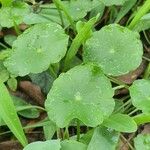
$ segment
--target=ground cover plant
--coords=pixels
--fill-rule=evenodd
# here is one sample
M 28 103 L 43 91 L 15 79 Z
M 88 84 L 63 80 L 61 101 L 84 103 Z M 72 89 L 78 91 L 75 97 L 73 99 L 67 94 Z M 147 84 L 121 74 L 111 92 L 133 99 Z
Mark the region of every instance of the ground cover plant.
M 125 150 L 129 149 L 142 150 L 150 150 L 150 42 L 150 0 L 51 0 L 36 1 L 34 0 L 0 0 L 1 4 L 0 13 L 0 150 L 71 150 Z

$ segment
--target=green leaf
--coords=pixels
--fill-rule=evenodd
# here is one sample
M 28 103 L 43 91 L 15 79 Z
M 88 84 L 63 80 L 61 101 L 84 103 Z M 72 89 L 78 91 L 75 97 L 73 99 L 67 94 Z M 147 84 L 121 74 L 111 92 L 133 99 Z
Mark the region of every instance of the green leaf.
M 94 132 L 94 128 L 90 130 L 80 138 L 80 142 L 81 142 L 88 145 L 90 142 Z
M 66 70 L 71 62 L 72 60 L 75 56 L 78 50 L 81 45 L 82 44 L 88 39 L 91 33 L 91 30 L 96 22 L 99 15 L 97 15 L 97 16 L 91 19 L 86 23 L 84 25 L 84 23 L 79 21 L 77 24 L 77 28 L 79 31 L 75 38 L 74 39 L 69 49 L 65 59 L 64 70 Z M 81 22 L 83 26 L 81 30 Z M 79 28 L 79 23 L 80 25 L 80 31 Z
M 24 76 L 30 73 L 39 73 L 44 71 L 48 69 L 49 65 L 60 61 L 64 56 L 66 52 L 67 48 L 68 41 L 68 37 L 64 32 L 64 31 L 60 25 L 54 23 L 50 23 L 48 24 L 38 24 L 28 29 L 22 34 L 18 37 L 16 41 L 14 42 L 12 47 L 13 51 L 12 55 L 4 62 L 5 65 L 10 72 L 15 75 Z
M 4 66 L 2 61 L 0 61 L 0 81 L 2 82 L 6 82 L 9 78 L 9 73 L 5 67 Z
M 0 2 L 1 2 L 3 7 L 10 6 L 13 0 L 0 0 Z
M 14 21 L 17 24 L 21 24 L 23 21 L 23 17 L 29 13 L 30 12 L 29 7 L 26 3 L 20 2 L 18 1 L 19 2 L 14 1 L 16 2 L 13 2 L 11 7 L 2 7 L 0 10 L 0 24 L 2 27 L 6 27 L 9 28 L 13 26 L 14 26 Z
M 121 132 L 128 132 L 126 133 L 135 132 L 137 130 L 137 126 L 135 122 L 132 118 L 127 115 L 123 114 L 119 114 L 119 113 L 117 114 L 113 114 L 107 118 L 108 119 L 104 120 L 103 125 L 107 127 L 115 130 Z
M 122 5 L 128 0 L 99 0 L 102 2 L 107 6 L 118 5 Z
M 23 146 L 27 145 L 27 140 L 24 134 L 23 129 L 21 125 L 20 121 L 17 115 L 15 107 L 9 94 L 7 89 L 4 84 L 0 82 L 0 92 L 1 90 L 0 99 L 0 116 L 4 121 L 16 137 L 21 143 Z
M 74 20 L 76 21 L 80 19 L 85 17 L 87 13 L 88 12 L 89 12 L 98 5 L 99 5 L 100 1 L 98 0 L 92 0 L 94 1 L 88 0 L 85 1 L 81 0 L 72 0 L 68 2 L 68 1 L 63 2 L 64 5 L 68 12 L 71 16 L 73 19 Z
M 4 40 L 8 45 L 12 46 L 14 41 L 17 39 L 17 36 L 9 34 L 10 35 L 6 35 L 4 38 Z
M 60 145 L 60 140 L 51 140 L 43 142 L 38 141 L 40 142 L 35 142 L 30 144 L 26 146 L 23 150 L 60 150 L 61 146 Z
M 119 138 L 119 133 L 115 131 L 107 129 L 108 128 L 102 127 L 97 127 L 97 129 L 96 127 L 92 138 L 88 146 L 87 150 L 116 150 L 116 148 Z
M 149 113 L 150 111 L 150 81 L 148 80 L 143 79 L 139 80 L 136 80 L 129 89 L 132 102 L 133 105 L 137 108 L 141 110 L 146 113 Z
M 112 112 L 114 108 L 114 100 L 112 99 L 114 92 L 112 88 L 111 87 L 110 81 L 105 77 L 98 67 L 97 67 L 93 65 L 82 65 L 73 68 L 66 73 L 63 73 L 54 81 L 53 86 L 48 95 L 47 98 L 45 105 L 48 112 L 48 115 L 51 120 L 56 123 L 58 127 L 62 127 L 62 128 L 68 125 L 72 119 L 78 118 L 80 120 L 86 125 L 89 126 L 94 127 L 102 123 L 104 115 L 106 117 L 110 115 Z
M 44 136 L 46 140 L 50 140 L 53 136 L 54 135 L 56 130 L 57 130 L 56 124 L 51 121 L 49 121 L 49 123 L 47 125 L 43 126 L 44 134 Z
M 103 15 L 105 9 L 105 5 L 101 2 L 98 2 L 97 6 L 90 11 L 90 18 L 92 18 L 96 16 L 97 14 L 101 14 L 100 15 L 98 19 L 100 20 Z M 97 1 L 98 1 L 99 0 L 97 0 Z
M 66 141 L 62 141 L 61 144 L 61 150 L 87 150 L 87 145 L 84 144 L 73 140 L 64 140 Z
M 142 134 L 144 135 L 140 134 L 135 138 L 134 139 L 134 145 L 136 149 L 137 150 L 149 150 L 150 148 L 150 134 Z
M 29 74 L 29 76 L 34 84 L 35 84 L 41 87 L 42 91 L 47 94 L 52 86 L 54 79 L 48 72 L 49 71 L 44 71 L 44 72 L 37 74 Z
M 16 109 L 18 112 L 18 114 L 26 118 L 38 118 L 40 114 L 38 110 L 34 108 L 31 108 L 32 105 L 27 103 L 27 102 L 20 98 L 21 97 L 11 96 L 14 104 L 16 108 Z M 28 106 L 30 109 L 21 110 L 24 108 L 27 108 Z
M 117 15 L 115 22 L 116 23 L 117 23 L 128 13 L 131 8 L 133 8 L 133 7 L 137 1 L 138 0 L 127 0 L 122 7 Z
M 136 69 L 140 64 L 142 60 L 143 49 L 139 34 L 119 25 L 115 24 L 111 24 L 102 28 L 101 30 L 94 33 L 92 38 L 90 38 L 87 42 L 85 46 L 84 53 L 84 62 L 93 62 L 99 65 L 104 72 L 105 73 L 109 75 L 117 76 L 122 75 L 128 73 L 128 72 Z
M 140 21 L 134 26 L 133 30 L 137 31 L 138 32 L 145 31 L 143 30 L 148 30 L 150 27 L 150 13 L 149 13 L 145 15 L 140 19 Z
M 146 124 L 144 123 L 149 123 L 150 121 L 150 114 L 148 113 L 144 114 L 146 113 L 142 113 L 140 114 L 133 117 L 133 118 L 137 125 Z
M 17 80 L 15 78 L 11 78 L 9 79 L 8 79 L 7 83 L 9 87 L 12 91 L 16 91 L 17 87 Z

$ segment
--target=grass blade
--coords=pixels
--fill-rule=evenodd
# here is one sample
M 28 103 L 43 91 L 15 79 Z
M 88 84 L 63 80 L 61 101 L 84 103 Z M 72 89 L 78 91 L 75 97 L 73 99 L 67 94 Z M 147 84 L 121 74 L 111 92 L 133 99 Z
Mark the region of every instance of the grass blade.
M 19 119 L 17 115 L 17 113 L 14 105 L 7 89 L 3 83 L 0 83 L 0 115 L 1 117 L 13 133 L 23 146 L 26 146 L 27 144 L 27 140 L 23 131 L 23 129 Z

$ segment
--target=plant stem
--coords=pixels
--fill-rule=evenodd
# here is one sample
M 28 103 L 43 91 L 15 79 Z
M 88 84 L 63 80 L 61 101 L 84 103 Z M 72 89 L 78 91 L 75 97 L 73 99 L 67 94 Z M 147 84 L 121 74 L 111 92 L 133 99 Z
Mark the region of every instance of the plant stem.
M 57 139 L 61 139 L 61 129 L 59 128 L 58 127 L 56 132 L 57 134 Z
M 2 43 L 0 41 L 0 46 L 1 46 L 7 49 L 8 47 Z
M 67 19 L 72 27 L 75 33 L 76 30 L 73 19 L 72 18 L 65 7 L 64 6 L 62 2 L 60 1 L 62 0 L 53 0 L 54 3 L 58 10 L 61 10 L 59 9 L 63 10 L 64 13 Z
M 114 89 L 112 90 L 117 90 L 121 89 L 125 87 L 124 85 L 120 85 L 112 88 Z
M 80 120 L 77 119 L 77 141 L 80 141 Z
M 54 70 L 52 66 L 50 64 L 49 69 L 51 75 L 52 73 L 52 75 L 56 80 L 57 76 L 57 75 Z
M 17 34 L 18 35 L 22 34 L 21 30 L 20 30 L 18 25 L 17 25 L 15 21 L 14 22 L 14 28 Z
M 120 81 L 117 79 L 110 76 L 106 76 L 110 79 L 110 81 L 116 84 L 124 86 L 124 88 L 128 89 L 129 87 L 129 86 L 125 84 L 121 81 Z
M 142 58 L 148 61 L 149 63 L 150 61 L 150 59 L 144 56 Z
M 128 27 L 129 29 L 133 29 L 134 27 L 145 14 L 149 11 L 150 7 L 150 0 L 147 0 L 144 4 L 139 10 L 131 22 Z
M 38 106 L 21 106 L 16 108 L 17 111 L 21 111 L 31 109 L 38 109 L 44 111 L 45 111 L 47 110 L 42 107 Z
M 150 45 L 150 40 L 145 31 L 143 31 L 143 33 L 148 44 Z
M 68 139 L 69 141 L 69 134 L 68 125 L 65 129 L 65 130 L 64 134 L 63 139 Z
M 137 109 L 135 109 L 128 114 L 130 116 L 139 110 L 140 109 L 135 108 Z
M 126 102 L 113 113 L 119 112 L 122 108 L 123 108 L 129 104 L 131 103 L 131 99 L 130 99 Z
M 64 27 L 64 23 L 62 13 L 60 7 L 58 5 L 55 1 L 56 0 L 53 0 L 53 2 L 57 8 L 60 18 L 62 25 L 62 27 Z
M 121 138 L 125 141 L 126 141 L 126 142 L 130 148 L 132 150 L 134 150 L 133 146 L 132 146 L 128 140 L 121 134 Z
M 149 63 L 144 73 L 143 77 L 144 79 L 148 79 L 148 78 L 150 74 L 150 63 Z

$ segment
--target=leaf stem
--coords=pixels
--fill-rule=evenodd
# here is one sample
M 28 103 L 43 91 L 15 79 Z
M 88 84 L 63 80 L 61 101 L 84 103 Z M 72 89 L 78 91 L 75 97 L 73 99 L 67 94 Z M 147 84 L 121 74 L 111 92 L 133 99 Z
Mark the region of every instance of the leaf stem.
M 0 46 L 2 46 L 2 47 L 7 49 L 8 47 L 7 46 L 0 42 Z
M 54 3 L 58 10 L 61 10 L 59 9 L 63 10 L 64 13 L 67 19 L 72 27 L 75 33 L 75 31 L 76 31 L 73 19 L 72 18 L 67 10 L 61 1 L 62 0 L 53 0 Z
M 139 10 L 131 22 L 128 27 L 129 29 L 133 29 L 134 27 L 145 14 L 149 11 L 150 7 L 150 0 L 147 0 L 144 4 Z
M 57 76 L 57 75 L 54 70 L 52 66 L 50 64 L 49 69 L 51 75 L 52 73 L 52 75 L 56 80 Z
M 148 65 L 144 73 L 143 77 L 144 79 L 148 79 L 150 74 L 150 63 L 148 63 Z
M 80 141 L 80 121 L 81 120 L 77 119 L 77 141 Z
M 68 139 L 69 141 L 69 132 L 68 127 L 69 126 L 65 127 L 65 131 L 64 134 L 63 139 Z
M 136 109 L 135 109 L 128 114 L 130 116 L 139 110 L 137 107 Z
M 126 102 L 113 113 L 116 113 L 120 111 L 120 110 L 126 106 L 131 103 L 131 99 L 130 99 Z

